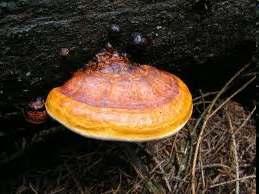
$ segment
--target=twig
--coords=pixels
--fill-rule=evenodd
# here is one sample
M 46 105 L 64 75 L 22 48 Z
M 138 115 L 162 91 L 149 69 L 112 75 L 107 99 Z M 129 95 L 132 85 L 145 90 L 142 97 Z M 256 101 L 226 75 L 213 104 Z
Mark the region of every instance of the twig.
M 66 162 L 64 164 L 68 172 L 72 178 L 74 182 L 77 187 L 78 191 L 80 191 L 81 194 L 84 194 L 84 192 L 83 188 L 81 184 L 78 180 L 74 173 Z
M 168 177 L 167 179 L 166 174 L 162 166 L 160 164 L 159 167 L 159 168 L 161 172 L 164 176 L 162 177 L 164 180 L 169 191 L 170 193 L 172 190 L 172 189 L 169 182 Z M 155 157 L 153 157 L 154 160 L 158 165 L 159 163 L 158 159 Z
M 53 194 L 60 193 L 66 189 L 63 187 L 59 188 L 55 188 L 57 189 L 50 191 L 50 194 Z
M 162 161 L 161 161 L 158 163 L 156 165 L 150 172 L 150 174 L 152 174 L 158 169 L 161 164 L 165 162 L 163 159 Z
M 33 186 L 30 182 L 29 185 L 29 186 L 31 190 L 32 190 L 34 194 L 38 194 L 38 192 Z
M 254 108 L 252 110 L 243 122 L 234 132 L 234 135 L 242 128 L 245 126 L 252 116 L 256 110 L 256 106 L 254 106 Z
M 203 164 L 201 154 L 200 155 L 199 159 L 201 172 L 202 182 L 203 192 L 205 190 L 205 186 L 206 186 L 204 175 Z
M 239 181 L 240 182 L 244 181 L 248 179 L 252 179 L 256 178 L 256 175 L 249 175 L 251 176 L 246 176 L 241 178 L 228 181 L 219 183 L 217 184 L 212 185 L 209 187 L 210 189 L 213 188 L 220 186 L 221 186 L 232 183 Z
M 202 126 L 197 142 L 195 149 L 193 162 L 192 169 L 192 194 L 194 194 L 196 193 L 195 189 L 196 185 L 196 167 L 198 154 L 200 146 L 202 139 L 202 137 L 208 121 L 211 117 L 211 116 L 217 112 L 215 110 L 212 115 L 211 113 L 211 112 L 216 103 L 219 98 L 227 89 L 230 84 L 249 66 L 249 64 L 247 64 L 238 71 L 225 85 L 218 93 L 212 102 L 208 109 L 208 111 Z M 246 87 L 242 87 L 243 89 Z M 239 92 L 241 91 L 243 90 L 239 90 Z M 229 98 L 226 100 L 230 100 Z M 225 104 L 224 102 L 221 104 Z M 217 111 L 220 109 L 216 109 Z M 237 94 L 236 92 L 235 96 Z M 234 95 L 231 96 L 234 97 Z
M 215 98 L 214 98 L 210 107 L 208 113 L 210 113 L 212 109 L 216 103 L 216 102 L 219 98 L 225 91 L 230 84 L 246 69 L 250 64 L 246 64 L 248 65 L 245 65 L 231 78 L 218 93 Z
M 200 105 L 201 104 L 205 104 L 203 105 L 207 104 L 210 104 L 212 102 L 210 101 L 199 101 L 192 104 L 195 106 Z
M 199 89 L 199 91 L 201 95 L 201 100 L 203 104 L 203 111 L 206 107 L 204 96 L 201 89 L 200 91 Z M 210 103 L 210 102 L 209 101 L 209 103 Z
M 201 115 L 196 122 L 194 127 L 191 133 L 190 134 L 190 141 L 187 142 L 189 142 L 188 146 L 190 147 L 189 153 L 190 153 L 187 160 L 186 159 L 185 167 L 186 165 L 186 170 L 189 169 L 189 166 L 191 163 L 192 156 L 191 155 L 193 152 L 193 137 L 196 132 L 197 129 L 201 122 L 203 118 L 206 114 L 208 110 L 209 107 L 207 107 L 202 113 Z M 186 177 L 189 176 L 187 172 L 184 178 L 184 179 L 188 178 Z
M 119 183 L 116 189 L 115 190 L 114 192 L 113 190 L 113 194 L 115 194 L 119 193 L 121 187 L 122 177 L 121 172 L 120 174 Z
M 256 79 L 256 76 L 253 77 L 241 87 L 230 96 L 221 104 L 211 113 L 209 117 L 211 117 L 220 109 L 235 96 L 243 90 Z
M 237 182 L 236 180 L 236 194 L 239 194 L 240 187 L 239 180 L 238 180 L 240 176 L 239 175 L 239 164 L 238 159 L 237 146 L 235 137 L 234 132 L 234 131 L 231 119 L 229 114 L 227 113 L 226 113 L 228 121 L 229 121 L 229 123 L 231 134 L 233 145 L 233 149 L 235 162 L 236 178 Z
M 214 91 L 216 92 L 209 92 L 202 95 L 204 96 L 200 96 L 193 98 L 193 101 L 196 101 L 202 98 L 214 95 L 218 93 L 218 91 Z
M 222 168 L 226 168 L 230 169 L 230 167 L 226 165 L 219 163 L 215 163 L 213 164 L 203 165 L 203 169 L 210 168 L 220 168 L 218 167 Z M 198 167 L 197 170 L 199 169 Z

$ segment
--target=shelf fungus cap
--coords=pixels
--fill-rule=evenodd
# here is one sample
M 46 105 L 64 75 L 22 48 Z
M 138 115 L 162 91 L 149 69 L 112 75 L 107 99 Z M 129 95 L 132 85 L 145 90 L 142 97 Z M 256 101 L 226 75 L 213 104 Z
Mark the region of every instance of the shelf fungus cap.
M 111 51 L 104 51 L 96 55 L 96 58 L 88 63 L 85 68 L 79 70 L 62 86 L 52 89 L 48 95 L 45 106 L 49 115 L 69 129 L 79 134 L 87 137 L 106 140 L 129 141 L 142 141 L 155 140 L 173 135 L 183 127 L 189 119 L 192 113 L 192 97 L 186 85 L 177 76 L 148 65 L 131 64 L 127 58 Z

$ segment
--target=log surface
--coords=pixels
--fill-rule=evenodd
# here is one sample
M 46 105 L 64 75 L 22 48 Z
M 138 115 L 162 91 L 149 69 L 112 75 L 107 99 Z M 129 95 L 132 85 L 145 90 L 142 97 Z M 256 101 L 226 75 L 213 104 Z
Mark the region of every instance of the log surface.
M 82 0 L 35 0 L 21 0 L 17 1 L 0 2 L 0 90 L 0 102 L 10 99 L 10 103 L 21 100 L 29 95 L 30 91 L 38 90 L 45 94 L 51 88 L 58 84 L 62 78 L 62 65 L 57 59 L 58 50 L 63 47 L 76 49 L 74 60 L 79 63 L 86 61 L 95 53 L 102 48 L 107 39 L 107 30 L 112 22 L 120 25 L 122 30 L 121 42 L 126 42 L 129 38 L 129 32 L 140 31 L 152 39 L 152 44 L 147 53 L 147 61 L 155 65 L 161 65 L 168 69 L 175 67 L 179 68 L 190 65 L 190 60 L 202 64 L 211 58 L 229 55 L 238 56 L 240 52 L 248 52 L 248 56 L 255 41 L 255 19 L 254 2 L 250 0 L 233 1 L 219 0 L 214 1 L 168 0 L 109 0 L 100 1 L 94 0 L 90 1 Z

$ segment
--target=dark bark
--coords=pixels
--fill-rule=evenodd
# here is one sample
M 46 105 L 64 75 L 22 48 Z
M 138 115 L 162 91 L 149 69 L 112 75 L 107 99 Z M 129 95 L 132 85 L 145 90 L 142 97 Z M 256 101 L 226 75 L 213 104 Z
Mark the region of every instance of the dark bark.
M 1 106 L 8 102 L 12 104 L 26 102 L 26 98 L 31 95 L 41 94 L 46 95 L 49 89 L 60 83 L 64 78 L 63 65 L 58 58 L 58 52 L 61 47 L 74 48 L 70 63 L 76 65 L 85 62 L 104 45 L 108 38 L 107 32 L 111 23 L 118 23 L 122 29 L 120 40 L 125 46 L 131 32 L 140 31 L 152 40 L 152 45 L 145 51 L 143 61 L 179 73 L 184 77 L 189 77 L 194 82 L 201 82 L 215 75 L 215 69 L 220 68 L 225 64 L 230 65 L 222 69 L 230 72 L 236 70 L 236 65 L 249 61 L 255 46 L 255 19 L 254 2 L 250 0 L 234 1 L 219 0 L 215 1 L 201 1 L 182 0 L 159 0 L 155 1 L 139 0 L 131 1 L 127 0 L 115 1 L 58 0 L 52 1 L 48 0 L 40 1 L 21 0 L 16 2 L 0 2 L 0 67 L 1 72 L 0 76 Z M 200 74 L 194 73 L 193 69 L 202 69 L 208 72 L 206 76 L 199 80 Z

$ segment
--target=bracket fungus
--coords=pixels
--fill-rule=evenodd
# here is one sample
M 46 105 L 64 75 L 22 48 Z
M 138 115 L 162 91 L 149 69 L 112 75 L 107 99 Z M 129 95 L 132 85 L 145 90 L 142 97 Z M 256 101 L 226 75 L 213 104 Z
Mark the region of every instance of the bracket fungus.
M 46 122 L 48 118 L 48 115 L 45 109 L 44 104 L 45 103 L 43 98 L 41 97 L 37 97 L 37 98 L 29 102 L 24 111 L 24 116 L 26 121 L 32 124 L 41 124 Z
M 183 127 L 189 119 L 192 113 L 192 98 L 188 88 L 179 78 L 174 75 L 156 68 L 148 65 L 132 64 L 126 56 L 122 56 L 118 52 L 105 50 L 97 54 L 95 59 L 91 61 L 83 68 L 74 73 L 72 77 L 62 86 L 52 89 L 48 95 L 45 105 L 47 111 L 50 116 L 71 130 L 83 136 L 97 139 L 123 141 L 146 141 L 159 139 L 173 135 Z

